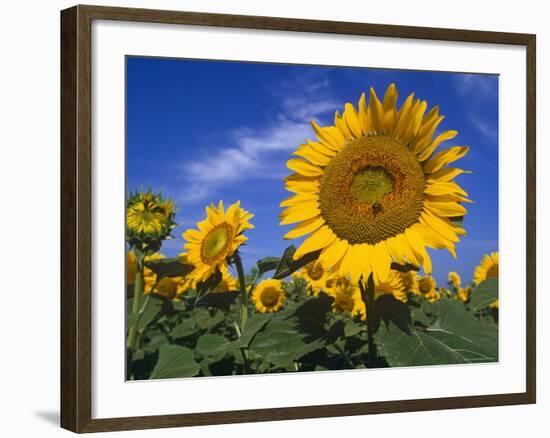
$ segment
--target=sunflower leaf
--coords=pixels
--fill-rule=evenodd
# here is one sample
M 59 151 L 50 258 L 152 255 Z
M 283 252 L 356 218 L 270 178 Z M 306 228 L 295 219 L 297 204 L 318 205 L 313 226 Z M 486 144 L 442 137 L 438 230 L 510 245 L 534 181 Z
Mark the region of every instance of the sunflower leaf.
M 408 263 L 400 264 L 392 261 L 391 265 L 391 269 L 394 270 L 404 273 L 406 273 L 410 271 L 419 271 L 420 268 L 418 266 Z
M 157 276 L 157 280 L 168 277 L 183 277 L 189 274 L 195 268 L 191 265 L 183 263 L 176 258 L 166 258 L 160 259 L 152 260 L 145 262 L 145 266 L 153 271 Z
M 479 311 L 487 307 L 496 300 L 498 299 L 498 278 L 490 278 L 480 283 L 473 291 L 471 295 L 470 302 L 471 309 L 475 312 Z
M 274 270 L 276 270 L 280 263 L 281 259 L 277 257 L 267 257 L 257 261 L 258 272 L 258 276 L 260 276 L 267 272 Z
M 382 320 L 387 326 L 391 322 L 397 326 L 402 331 L 406 333 L 411 333 L 412 321 L 411 313 L 407 305 L 390 294 L 385 294 L 376 299 L 375 304 L 376 313 L 375 314 L 375 333 L 378 329 Z
M 226 292 L 215 292 L 209 293 L 200 299 L 197 304 L 199 306 L 206 306 L 218 308 L 223 310 L 227 310 L 236 299 L 239 295 L 239 291 L 228 291 Z
M 283 279 L 287 277 L 299 269 L 318 258 L 321 251 L 319 250 L 307 254 L 295 261 L 293 257 L 297 249 L 292 245 L 287 247 L 284 252 L 277 267 L 273 278 L 278 279 Z
M 498 333 L 493 330 L 488 330 L 486 325 L 481 322 L 465 309 L 461 302 L 449 299 L 442 299 L 436 303 L 439 310 L 437 320 L 426 329 L 412 328 L 408 334 L 392 322 L 388 325 L 381 325 L 379 331 L 374 335 L 380 351 L 390 366 L 412 366 L 469 363 L 482 363 L 498 361 Z
M 222 274 L 219 269 L 204 281 L 197 283 L 196 290 L 199 295 L 203 295 L 214 289 L 222 280 Z
M 195 360 L 193 352 L 188 348 L 175 345 L 162 345 L 159 350 L 159 355 L 157 363 L 151 374 L 151 379 L 170 378 L 192 377 L 196 375 L 200 372 L 200 368 L 198 364 Z

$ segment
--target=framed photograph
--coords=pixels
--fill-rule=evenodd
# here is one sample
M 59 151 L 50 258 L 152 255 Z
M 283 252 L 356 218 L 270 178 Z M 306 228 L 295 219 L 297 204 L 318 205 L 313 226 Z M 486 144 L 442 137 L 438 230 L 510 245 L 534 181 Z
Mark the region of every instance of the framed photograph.
M 61 424 L 76 433 L 535 403 L 535 215 L 535 35 L 479 31 L 87 6 L 76 6 L 61 12 L 61 231 L 62 279 L 61 302 Z

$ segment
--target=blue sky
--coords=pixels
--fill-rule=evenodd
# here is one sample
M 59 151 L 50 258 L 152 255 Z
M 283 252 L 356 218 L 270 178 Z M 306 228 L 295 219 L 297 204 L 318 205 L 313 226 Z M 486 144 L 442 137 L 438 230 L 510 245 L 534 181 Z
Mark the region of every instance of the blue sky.
M 249 269 L 262 257 L 279 255 L 289 243 L 281 238 L 289 227 L 278 226 L 279 203 L 288 196 L 281 179 L 290 172 L 284 166 L 294 149 L 307 138 L 315 139 L 309 122 L 312 118 L 323 124 L 331 124 L 336 110 L 342 112 L 345 102 L 356 104 L 362 92 L 373 86 L 380 97 L 391 82 L 397 85 L 399 106 L 411 92 L 428 102 L 429 108 L 437 104 L 445 118 L 438 130 L 457 129 L 460 135 L 444 145 L 468 145 L 472 149 L 458 164 L 474 174 L 460 175 L 457 180 L 476 203 L 469 205 L 465 223 L 468 234 L 457 246 L 457 260 L 444 250 L 431 250 L 436 281 L 445 283 L 448 270 L 457 270 L 465 282 L 471 280 L 473 270 L 485 253 L 498 250 L 498 76 L 489 75 L 357 68 L 128 57 L 127 65 L 127 191 L 150 188 L 164 193 L 175 200 L 178 210 L 176 221 L 180 224 L 174 233 L 176 240 L 164 242 L 162 252 L 171 257 L 182 251 L 183 241 L 181 233 L 203 219 L 205 205 L 222 200 L 228 205 L 239 199 L 244 208 L 254 213 L 255 229 L 248 232 L 249 242 L 242 250 L 245 268 Z M 300 241 L 291 241 L 297 246 Z

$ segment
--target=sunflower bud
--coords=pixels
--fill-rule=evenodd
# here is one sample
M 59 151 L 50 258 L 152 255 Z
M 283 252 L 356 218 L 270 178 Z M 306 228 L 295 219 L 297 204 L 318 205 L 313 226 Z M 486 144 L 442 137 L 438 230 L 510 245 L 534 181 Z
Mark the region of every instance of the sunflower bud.
M 175 214 L 175 210 L 173 202 L 167 199 L 164 199 L 160 193 L 156 194 L 149 191 L 132 193 L 127 200 L 126 215 L 126 239 L 130 246 L 137 249 L 145 254 L 151 254 L 157 252 L 160 248 L 163 240 L 172 238 L 171 231 L 177 226 L 174 220 Z

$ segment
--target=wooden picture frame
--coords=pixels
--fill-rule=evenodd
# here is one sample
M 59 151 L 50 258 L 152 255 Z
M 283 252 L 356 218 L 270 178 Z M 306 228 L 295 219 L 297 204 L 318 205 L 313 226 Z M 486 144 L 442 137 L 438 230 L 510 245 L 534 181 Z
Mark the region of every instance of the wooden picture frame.
M 536 250 L 535 245 L 536 197 L 535 150 L 536 126 L 536 79 L 535 75 L 536 35 L 509 33 L 387 25 L 217 14 L 87 6 L 76 6 L 61 12 L 61 426 L 75 432 L 90 432 L 297 419 L 507 405 L 536 403 Z M 92 419 L 92 260 L 91 256 L 92 238 L 92 183 L 91 125 L 92 109 L 91 72 L 92 67 L 91 28 L 93 20 L 107 20 L 285 31 L 417 39 L 524 46 L 526 50 L 526 88 L 527 200 L 527 226 L 526 341 L 526 391 L 521 393 L 374 402 L 170 415 L 99 419 Z

